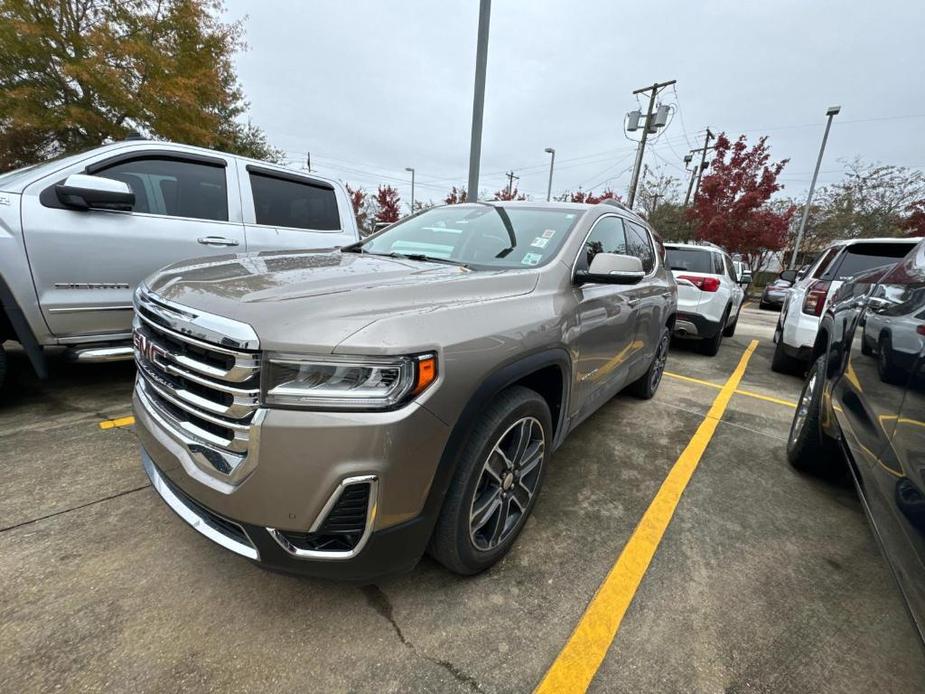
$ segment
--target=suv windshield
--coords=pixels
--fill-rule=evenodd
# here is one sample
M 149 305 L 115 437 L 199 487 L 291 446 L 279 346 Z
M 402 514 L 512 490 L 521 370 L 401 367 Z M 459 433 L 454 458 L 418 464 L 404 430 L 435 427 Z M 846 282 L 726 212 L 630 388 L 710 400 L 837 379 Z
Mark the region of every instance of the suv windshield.
M 390 227 L 362 243 L 358 248 L 363 252 L 385 255 L 391 254 L 447 261 L 483 268 L 526 268 L 545 264 L 555 255 L 582 214 L 581 210 L 559 210 L 481 204 L 447 206 L 428 210 Z
M 666 247 L 667 259 L 666 263 L 671 270 L 678 270 L 714 274 L 711 252 L 706 250 L 684 248 Z

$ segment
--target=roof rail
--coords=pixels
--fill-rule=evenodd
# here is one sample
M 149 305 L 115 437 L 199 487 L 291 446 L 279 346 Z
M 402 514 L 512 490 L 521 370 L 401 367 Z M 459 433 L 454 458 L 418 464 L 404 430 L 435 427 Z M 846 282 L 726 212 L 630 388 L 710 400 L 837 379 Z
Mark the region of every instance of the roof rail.
M 608 198 L 601 201 L 600 204 L 606 204 L 614 206 L 624 210 L 633 214 L 637 214 L 633 210 L 619 200 L 612 198 Z

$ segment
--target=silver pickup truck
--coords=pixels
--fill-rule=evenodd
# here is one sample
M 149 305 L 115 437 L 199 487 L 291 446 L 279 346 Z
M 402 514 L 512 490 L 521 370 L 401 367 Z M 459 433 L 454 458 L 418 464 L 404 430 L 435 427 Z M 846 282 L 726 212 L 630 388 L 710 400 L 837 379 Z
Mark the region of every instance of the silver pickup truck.
M 231 252 L 338 247 L 358 241 L 359 236 L 348 196 L 340 182 L 214 151 L 171 143 L 129 140 L 0 175 L 0 386 L 6 371 L 5 340 L 19 341 L 40 378 L 47 374 L 43 347 L 64 345 L 77 361 L 104 361 L 131 358 L 132 293 L 143 278 L 159 268 L 187 258 L 223 255 Z

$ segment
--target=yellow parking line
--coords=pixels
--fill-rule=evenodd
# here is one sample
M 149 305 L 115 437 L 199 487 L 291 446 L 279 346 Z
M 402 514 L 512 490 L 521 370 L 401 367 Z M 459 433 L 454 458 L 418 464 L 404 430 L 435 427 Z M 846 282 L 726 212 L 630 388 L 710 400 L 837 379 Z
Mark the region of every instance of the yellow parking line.
M 719 423 L 731 398 L 743 376 L 750 358 L 758 344 L 758 340 L 752 340 L 732 374 L 721 388 L 704 419 L 668 474 L 614 565 L 592 599 L 566 644 L 546 673 L 536 690 L 538 694 L 586 691 L 616 636 L 623 618 L 648 568 L 679 501 Z
M 746 390 L 736 389 L 735 394 L 763 400 L 792 408 L 796 408 L 796 402 L 785 400 Z M 682 380 L 717 389 L 723 388 L 723 386 L 712 382 L 700 379 L 694 378 L 666 371 L 663 374 L 675 379 Z
M 100 421 L 99 424 L 99 428 L 104 430 L 122 427 L 130 426 L 134 424 L 135 420 L 133 416 L 129 416 L 120 418 Z

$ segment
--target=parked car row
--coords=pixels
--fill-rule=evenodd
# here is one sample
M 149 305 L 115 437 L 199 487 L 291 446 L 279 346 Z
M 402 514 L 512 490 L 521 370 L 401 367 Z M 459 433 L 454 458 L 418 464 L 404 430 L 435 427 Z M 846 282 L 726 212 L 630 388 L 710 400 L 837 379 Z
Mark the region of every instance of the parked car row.
M 810 348 L 810 364 L 788 439 L 787 452 L 790 462 L 799 469 L 828 477 L 848 467 L 876 536 L 890 564 L 921 635 L 925 638 L 925 242 L 919 242 L 897 263 L 863 272 L 831 291 Z M 910 243 L 893 241 L 872 246 L 868 242 L 834 247 L 831 259 L 821 258 L 815 281 L 838 282 L 846 270 L 880 260 Z M 834 270 L 827 269 L 841 256 L 841 264 Z

